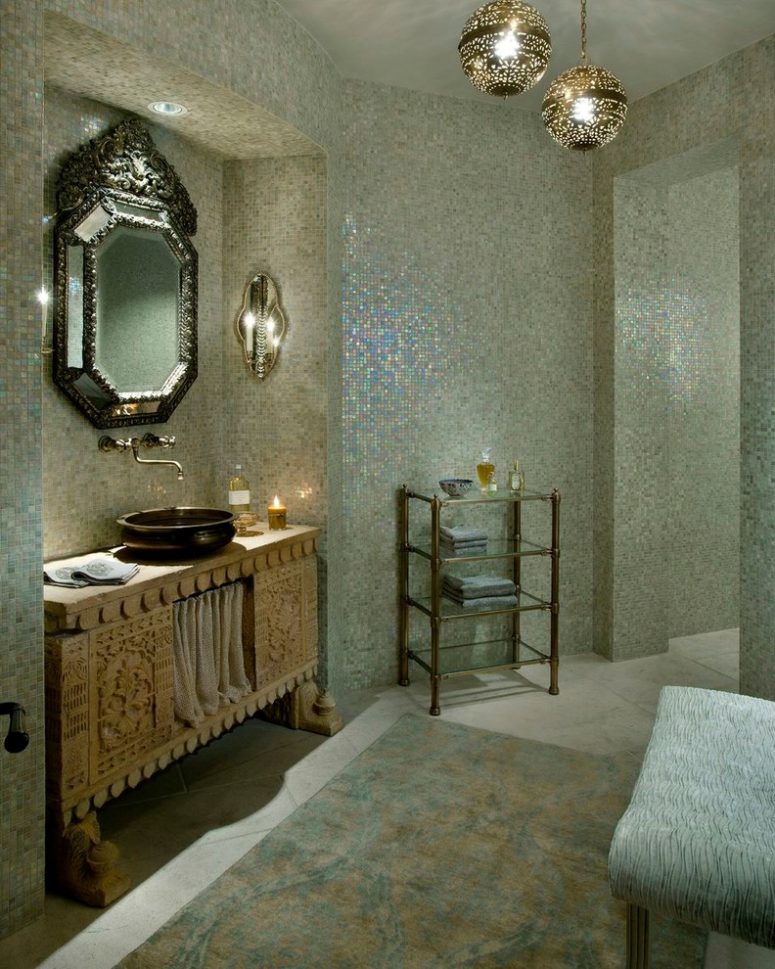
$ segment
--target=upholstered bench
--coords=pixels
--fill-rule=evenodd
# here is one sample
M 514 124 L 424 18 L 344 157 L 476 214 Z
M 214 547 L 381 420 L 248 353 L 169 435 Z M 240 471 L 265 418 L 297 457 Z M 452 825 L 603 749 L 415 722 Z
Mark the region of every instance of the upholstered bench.
M 649 969 L 648 923 L 649 911 L 775 949 L 775 702 L 722 692 L 680 687 L 666 687 L 661 691 L 654 728 L 630 803 L 615 831 L 609 855 L 609 876 L 612 895 L 627 902 L 627 969 Z

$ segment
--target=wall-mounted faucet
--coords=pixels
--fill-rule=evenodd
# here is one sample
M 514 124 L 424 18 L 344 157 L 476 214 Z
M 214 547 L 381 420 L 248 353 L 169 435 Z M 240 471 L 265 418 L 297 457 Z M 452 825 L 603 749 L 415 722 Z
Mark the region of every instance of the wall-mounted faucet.
M 160 436 L 147 432 L 142 438 L 114 439 L 107 435 L 103 435 L 98 442 L 99 449 L 104 452 L 131 450 L 136 463 L 147 465 L 168 465 L 177 468 L 177 479 L 182 480 L 184 476 L 182 466 L 176 460 L 144 459 L 139 456 L 139 448 L 166 448 L 173 447 L 176 441 L 174 436 Z

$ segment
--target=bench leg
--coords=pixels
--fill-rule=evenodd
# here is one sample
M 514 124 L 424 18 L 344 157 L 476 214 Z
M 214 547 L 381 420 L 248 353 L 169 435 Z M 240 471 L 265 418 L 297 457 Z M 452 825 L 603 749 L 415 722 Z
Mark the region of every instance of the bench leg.
M 626 965 L 627 969 L 649 969 L 650 962 L 649 955 L 649 915 L 648 910 L 632 903 L 627 903 L 627 930 L 626 935 L 627 957 Z

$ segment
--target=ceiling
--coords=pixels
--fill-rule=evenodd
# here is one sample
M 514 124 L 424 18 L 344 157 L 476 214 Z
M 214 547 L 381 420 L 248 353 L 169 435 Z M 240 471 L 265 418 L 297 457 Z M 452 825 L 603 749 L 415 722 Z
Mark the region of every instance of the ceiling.
M 475 0 L 275 0 L 324 47 L 343 76 L 457 97 L 489 99 L 475 90 L 460 68 L 457 47 L 464 22 L 480 3 Z M 587 0 L 589 60 L 614 72 L 623 82 L 631 102 L 775 32 L 775 0 Z M 549 80 L 579 62 L 579 0 L 531 0 L 549 23 L 554 53 L 547 74 L 535 89 L 508 101 L 518 107 L 537 111 Z

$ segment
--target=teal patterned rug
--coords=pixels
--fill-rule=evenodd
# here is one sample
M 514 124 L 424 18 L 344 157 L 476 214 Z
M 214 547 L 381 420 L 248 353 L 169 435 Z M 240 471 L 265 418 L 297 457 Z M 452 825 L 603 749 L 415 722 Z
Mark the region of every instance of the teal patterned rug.
M 123 969 L 400 969 L 467 967 L 518 967 L 528 969 L 619 969 L 624 963 L 624 906 L 609 896 L 605 863 L 614 825 L 626 807 L 638 768 L 631 755 L 596 756 L 408 714 L 120 964 Z M 704 932 L 670 922 L 653 926 L 652 969 L 701 969 L 705 944 Z

